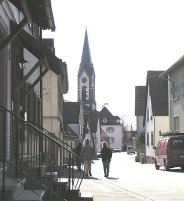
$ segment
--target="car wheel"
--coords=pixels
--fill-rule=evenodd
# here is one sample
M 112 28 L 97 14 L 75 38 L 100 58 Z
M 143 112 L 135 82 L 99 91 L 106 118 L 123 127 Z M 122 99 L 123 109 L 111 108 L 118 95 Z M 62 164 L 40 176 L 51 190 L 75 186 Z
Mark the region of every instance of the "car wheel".
M 155 169 L 158 170 L 159 170 L 160 166 L 158 165 L 157 164 L 156 159 L 155 161 Z

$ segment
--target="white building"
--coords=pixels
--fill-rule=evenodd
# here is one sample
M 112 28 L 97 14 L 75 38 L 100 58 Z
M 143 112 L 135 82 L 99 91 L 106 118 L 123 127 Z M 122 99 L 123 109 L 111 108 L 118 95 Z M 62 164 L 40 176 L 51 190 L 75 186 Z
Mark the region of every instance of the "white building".
M 159 134 L 160 130 L 162 132 L 167 132 L 169 129 L 168 105 L 168 86 L 167 81 L 159 77 L 159 75 L 164 71 L 148 71 L 147 73 L 146 94 L 146 102 L 144 119 L 145 133 L 145 146 L 146 162 L 149 163 L 153 163 L 154 161 L 155 152 L 153 148 L 155 146 L 157 146 L 157 144 L 160 138 Z
M 123 138 L 122 125 L 118 116 L 113 116 L 106 107 L 103 107 L 101 111 L 99 113 L 100 122 L 101 132 L 101 142 L 105 140 L 109 145 L 109 147 L 113 149 L 116 147 L 122 149 L 123 143 Z

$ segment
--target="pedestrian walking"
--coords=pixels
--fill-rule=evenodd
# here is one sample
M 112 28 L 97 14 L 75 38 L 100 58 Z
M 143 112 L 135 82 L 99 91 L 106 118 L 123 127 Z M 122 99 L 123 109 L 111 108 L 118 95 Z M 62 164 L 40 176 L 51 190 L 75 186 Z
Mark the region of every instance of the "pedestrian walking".
M 83 146 L 81 150 L 81 159 L 84 163 L 84 169 L 86 177 L 91 176 L 92 176 L 91 169 L 91 163 L 94 158 L 94 149 L 92 145 L 90 145 L 90 141 L 87 137 L 85 140 L 84 138 Z
M 80 171 L 81 169 L 81 154 L 82 144 L 80 141 L 78 145 L 74 150 L 74 151 L 77 155 L 76 158 L 76 162 L 77 170 Z
M 107 177 L 109 176 L 109 172 L 110 164 L 112 156 L 112 151 L 108 146 L 106 141 L 104 141 L 103 143 L 102 141 L 102 145 L 101 154 L 102 160 L 104 172 L 104 176 Z

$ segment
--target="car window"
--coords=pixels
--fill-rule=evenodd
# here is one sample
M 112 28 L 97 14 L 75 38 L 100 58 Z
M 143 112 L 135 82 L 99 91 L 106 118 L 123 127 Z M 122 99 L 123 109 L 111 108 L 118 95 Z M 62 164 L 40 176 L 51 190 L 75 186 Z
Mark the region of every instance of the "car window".
M 170 142 L 170 148 L 173 149 L 184 149 L 184 139 L 172 139 Z

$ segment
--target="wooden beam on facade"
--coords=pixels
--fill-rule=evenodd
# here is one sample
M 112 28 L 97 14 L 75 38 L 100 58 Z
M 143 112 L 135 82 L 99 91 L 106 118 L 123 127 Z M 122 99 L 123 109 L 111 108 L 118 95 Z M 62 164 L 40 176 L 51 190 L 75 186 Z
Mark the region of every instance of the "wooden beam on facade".
M 22 88 L 27 80 L 34 72 L 43 62 L 44 59 L 40 59 L 33 67 L 32 69 L 31 67 L 31 69 L 24 77 L 15 89 L 15 94 Z
M 44 70 L 40 75 L 34 82 L 31 86 L 27 91 L 24 96 L 24 99 L 28 96 L 33 89 L 42 78 L 48 71 L 48 70 L 46 67 Z
M 14 37 L 18 37 L 17 36 L 28 22 L 27 18 L 24 18 L 15 28 L 15 29 L 11 31 L 11 32 L 0 44 L 0 52 L 10 43 L 16 38 Z

